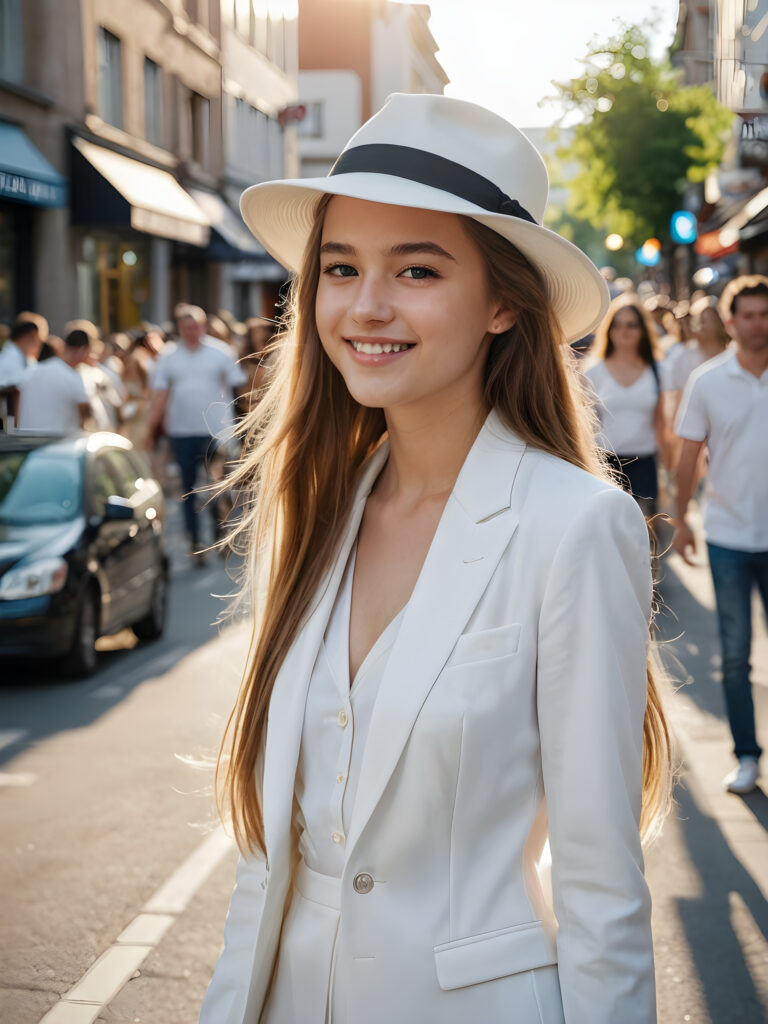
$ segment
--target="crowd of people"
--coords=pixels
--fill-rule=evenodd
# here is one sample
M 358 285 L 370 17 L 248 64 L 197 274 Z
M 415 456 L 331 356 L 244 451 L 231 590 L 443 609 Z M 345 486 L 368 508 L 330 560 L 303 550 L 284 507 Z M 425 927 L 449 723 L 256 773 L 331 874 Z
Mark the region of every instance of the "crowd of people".
M 615 297 L 586 357 L 585 376 L 599 416 L 603 445 L 622 485 L 634 495 L 650 519 L 660 507 L 672 513 L 674 529 L 673 549 L 688 563 L 697 538 L 689 519 L 689 505 L 702 481 L 706 495 L 704 530 L 715 595 L 722 656 L 724 693 L 737 764 L 723 782 L 734 793 L 752 792 L 758 780 L 761 748 L 757 740 L 750 674 L 753 589 L 757 589 L 768 617 L 768 397 L 768 278 L 755 275 L 736 278 L 727 285 L 719 299 L 705 294 L 697 296 L 663 335 L 651 315 L 659 306 L 628 291 Z M 668 488 L 664 502 L 659 503 L 659 470 Z
M 585 392 L 599 419 L 600 441 L 621 485 L 635 497 L 649 520 L 662 510 L 674 516 L 674 547 L 687 561 L 695 540 L 688 521 L 688 506 L 701 484 L 707 487 L 706 539 L 716 595 L 722 649 L 725 694 L 737 765 L 725 785 L 737 793 L 754 789 L 761 750 L 757 742 L 750 684 L 751 591 L 757 585 L 768 613 L 768 485 L 764 471 L 768 450 L 768 278 L 736 278 L 719 298 L 702 292 L 675 306 L 666 297 L 623 281 L 623 288 L 606 273 L 613 298 L 608 313 L 589 342 L 573 345 L 582 366 Z M 207 315 L 199 306 L 179 304 L 167 329 L 151 325 L 102 337 L 95 325 L 85 319 L 68 322 L 62 339 L 53 335 L 44 316 L 28 311 L 19 313 L 0 351 L 0 412 L 7 427 L 67 434 L 81 429 L 118 431 L 151 456 L 153 472 L 168 487 L 178 484 L 191 557 L 202 567 L 201 510 L 194 493 L 201 480 L 217 483 L 238 453 L 234 425 L 256 402 L 265 384 L 273 321 L 257 317 L 238 325 L 229 314 Z M 213 537 L 220 540 L 234 501 L 223 492 L 210 503 Z
M 149 324 L 102 338 L 95 324 L 84 319 L 67 322 L 62 337 L 53 336 L 44 316 L 27 310 L 18 314 L 0 350 L 0 414 L 4 428 L 66 435 L 82 430 L 117 431 L 150 455 L 153 472 L 168 488 L 178 479 L 190 549 L 197 565 L 205 565 L 205 555 L 201 553 L 200 511 L 192 491 L 203 479 L 213 483 L 221 478 L 228 459 L 236 456 L 235 419 L 247 413 L 264 386 L 268 349 L 275 327 L 270 320 L 256 316 L 239 325 L 229 314 L 207 315 L 199 306 L 177 304 L 172 321 L 163 328 Z M 220 537 L 229 509 L 223 497 L 208 504 L 213 514 L 213 537 Z

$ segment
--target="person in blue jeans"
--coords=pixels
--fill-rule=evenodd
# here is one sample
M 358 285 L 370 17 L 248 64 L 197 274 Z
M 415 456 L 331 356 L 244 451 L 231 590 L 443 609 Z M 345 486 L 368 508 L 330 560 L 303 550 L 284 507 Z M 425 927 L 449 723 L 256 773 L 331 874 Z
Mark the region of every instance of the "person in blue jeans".
M 193 306 L 180 306 L 176 311 L 179 343 L 166 348 L 158 360 L 152 378 L 152 401 L 149 414 L 148 445 L 152 442 L 158 428 L 163 421 L 181 474 L 183 491 L 182 503 L 191 554 L 198 566 L 205 565 L 205 557 L 198 549 L 200 544 L 199 515 L 194 487 L 200 467 L 204 467 L 208 476 L 211 464 L 222 460 L 221 452 L 232 435 L 234 398 L 247 384 L 247 376 L 226 344 L 205 336 L 206 316 L 201 308 Z M 215 530 L 220 526 L 212 503 Z
M 725 697 L 737 765 L 723 780 L 729 792 L 750 793 L 758 782 L 761 748 L 757 740 L 750 674 L 750 654 L 752 635 L 752 595 L 756 588 L 768 617 L 768 455 L 768 278 L 755 275 L 738 278 L 729 284 L 721 298 L 721 313 L 736 344 L 717 357 L 693 371 L 685 387 L 675 429 L 683 444 L 677 474 L 677 503 L 674 548 L 687 562 L 695 541 L 685 515 L 695 486 L 697 460 L 704 443 L 709 447 L 709 467 L 706 485 L 707 504 L 704 523 L 717 608 Z

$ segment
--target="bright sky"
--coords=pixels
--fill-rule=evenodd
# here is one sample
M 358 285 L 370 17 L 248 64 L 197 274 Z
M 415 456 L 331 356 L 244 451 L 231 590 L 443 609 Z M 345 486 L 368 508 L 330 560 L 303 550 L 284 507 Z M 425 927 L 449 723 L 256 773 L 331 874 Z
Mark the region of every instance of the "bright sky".
M 449 95 L 479 103 L 495 111 L 520 127 L 548 125 L 557 119 L 561 110 L 557 104 L 538 105 L 539 100 L 555 93 L 550 81 L 570 79 L 580 74 L 579 58 L 584 56 L 593 37 L 606 39 L 616 27 L 614 19 L 619 18 L 629 23 L 640 23 L 654 8 L 660 17 L 653 48 L 658 54 L 672 43 L 680 0 L 579 0 L 428 0 L 431 11 L 430 28 L 439 48 L 438 58 L 451 80 L 445 91 Z

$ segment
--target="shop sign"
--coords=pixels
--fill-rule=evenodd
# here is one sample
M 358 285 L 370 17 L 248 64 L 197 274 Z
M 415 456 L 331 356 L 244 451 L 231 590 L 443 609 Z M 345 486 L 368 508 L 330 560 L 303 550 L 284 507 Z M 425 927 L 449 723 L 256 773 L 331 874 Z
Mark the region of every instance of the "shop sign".
M 0 196 L 40 206 L 60 207 L 66 205 L 66 195 L 64 186 L 29 178 L 25 176 L 0 170 Z

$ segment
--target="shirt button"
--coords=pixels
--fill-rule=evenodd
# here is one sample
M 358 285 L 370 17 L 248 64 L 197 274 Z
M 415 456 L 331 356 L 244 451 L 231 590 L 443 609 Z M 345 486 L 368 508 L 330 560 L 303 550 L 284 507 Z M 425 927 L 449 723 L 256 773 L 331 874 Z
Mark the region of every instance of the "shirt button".
M 336 782 L 339 784 L 343 783 L 345 778 L 344 774 L 340 773 L 339 773 L 336 778 Z
M 342 728 L 346 727 L 348 721 L 348 717 L 347 712 L 343 709 L 341 709 L 338 714 L 337 719 L 338 725 Z
M 339 845 L 343 843 L 344 838 L 342 834 L 338 832 L 333 832 L 331 838 L 335 844 Z

